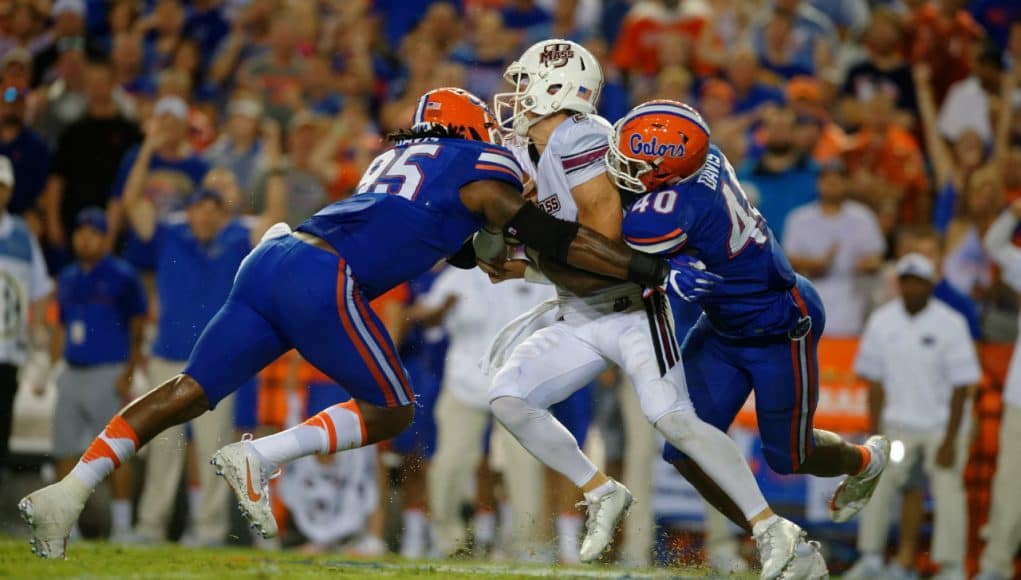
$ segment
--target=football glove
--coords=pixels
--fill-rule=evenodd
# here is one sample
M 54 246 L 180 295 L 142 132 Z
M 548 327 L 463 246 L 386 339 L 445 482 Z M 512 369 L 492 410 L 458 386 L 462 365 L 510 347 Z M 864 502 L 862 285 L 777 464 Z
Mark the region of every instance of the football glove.
M 682 254 L 670 260 L 671 271 L 668 277 L 667 284 L 668 290 L 687 302 L 692 303 L 697 302 L 714 292 L 718 283 L 722 282 L 724 278 L 706 270 L 705 264 L 696 258 L 686 254 Z

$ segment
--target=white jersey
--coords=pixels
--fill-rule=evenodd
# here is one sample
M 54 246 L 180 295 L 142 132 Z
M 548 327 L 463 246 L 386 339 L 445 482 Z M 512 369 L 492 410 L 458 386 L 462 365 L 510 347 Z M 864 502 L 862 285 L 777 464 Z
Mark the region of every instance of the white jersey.
M 604 158 L 613 129 L 610 123 L 598 115 L 576 114 L 565 120 L 554 129 L 546 146 L 537 163 L 533 161 L 527 146 L 514 143 L 507 144 L 526 173 L 534 180 L 538 206 L 548 214 L 563 220 L 577 221 L 578 209 L 570 190 L 606 172 Z M 563 301 L 563 307 L 573 310 L 586 307 L 572 293 L 558 286 L 558 293 Z M 595 296 L 611 293 L 619 297 L 622 288 L 629 288 L 637 292 L 639 288 L 632 284 L 623 284 L 602 291 Z M 591 298 L 585 302 L 591 305 Z
M 905 309 L 902 300 L 896 299 L 879 308 L 870 316 L 862 336 L 855 362 L 855 372 L 864 379 L 880 383 L 885 393 L 885 401 L 881 419 L 885 424 L 920 430 L 942 431 L 949 419 L 950 403 L 954 389 L 977 384 L 981 378 L 981 369 L 965 318 L 938 300 L 932 299 L 922 311 L 911 316 Z
M 27 357 L 28 345 L 28 316 L 30 304 L 43 298 L 53 290 L 53 284 L 47 274 L 45 261 L 37 240 L 23 220 L 5 212 L 0 215 L 0 362 L 21 365 Z

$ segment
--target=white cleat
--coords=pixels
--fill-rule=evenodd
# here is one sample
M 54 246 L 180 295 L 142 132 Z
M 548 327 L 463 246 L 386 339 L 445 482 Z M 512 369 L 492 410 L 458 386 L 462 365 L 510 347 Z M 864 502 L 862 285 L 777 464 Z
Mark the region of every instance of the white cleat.
M 36 491 L 21 499 L 18 504 L 18 509 L 22 518 L 31 528 L 31 537 L 29 542 L 33 553 L 44 559 L 66 559 L 66 550 L 69 537 L 91 491 L 73 475 L 62 480 Z
M 887 437 L 880 435 L 873 435 L 867 439 L 865 445 L 871 451 L 871 459 L 869 464 L 863 472 L 857 475 L 848 476 L 842 481 L 830 500 L 830 516 L 833 521 L 839 523 L 847 522 L 856 515 L 868 502 L 873 494 L 882 474 L 889 462 L 891 443 Z
M 272 512 L 268 483 L 271 478 L 263 470 L 261 457 L 251 446 L 248 438 L 226 446 L 215 453 L 209 462 L 217 468 L 216 473 L 224 478 L 233 491 L 238 501 L 238 506 L 242 514 L 252 527 L 264 538 L 274 538 L 277 534 L 277 524 Z
M 621 482 L 613 481 L 613 490 L 598 497 L 586 493 L 583 500 L 578 505 L 587 507 L 587 517 L 585 527 L 585 533 L 579 554 L 581 562 L 589 563 L 598 559 L 611 543 L 617 528 L 627 513 L 634 499 L 630 491 Z
M 764 522 L 759 522 L 753 529 L 753 534 L 759 551 L 762 570 L 759 578 L 765 580 L 772 580 L 779 577 L 791 561 L 795 558 L 796 546 L 804 540 L 805 533 L 801 528 L 792 522 L 783 518 L 777 517 L 773 523 L 767 526 Z
M 795 557 L 784 570 L 781 576 L 781 580 L 825 580 L 829 578 L 829 571 L 822 553 L 820 544 L 816 541 L 800 542 L 795 551 Z

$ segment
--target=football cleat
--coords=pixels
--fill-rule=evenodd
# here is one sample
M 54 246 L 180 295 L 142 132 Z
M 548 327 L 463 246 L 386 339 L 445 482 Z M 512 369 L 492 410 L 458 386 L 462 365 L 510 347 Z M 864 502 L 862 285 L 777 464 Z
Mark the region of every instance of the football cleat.
M 882 474 L 889 462 L 891 447 L 891 442 L 887 437 L 880 435 L 873 435 L 867 439 L 865 446 L 871 451 L 871 459 L 868 466 L 860 474 L 848 476 L 842 481 L 830 500 L 830 516 L 833 521 L 839 523 L 847 522 L 857 514 L 867 503 L 873 494 Z
M 754 537 L 759 551 L 762 570 L 759 577 L 764 580 L 772 580 L 779 577 L 791 561 L 795 558 L 796 546 L 803 542 L 805 533 L 801 528 L 792 522 L 783 518 L 778 517 L 768 526 L 763 522 L 759 522 L 754 528 Z
M 613 481 L 613 490 L 600 496 L 595 496 L 590 493 L 584 494 L 584 501 L 577 503 L 578 507 L 585 506 L 587 511 L 587 517 L 585 527 L 585 533 L 581 546 L 579 555 L 581 561 L 587 563 L 598 559 L 611 543 L 615 532 L 620 523 L 626 515 L 634 499 L 630 491 L 621 482 Z
M 269 482 L 276 474 L 267 476 L 263 469 L 261 457 L 250 444 L 251 436 L 247 435 L 241 441 L 223 447 L 212 456 L 210 463 L 217 468 L 216 474 L 224 478 L 233 491 L 238 501 L 238 508 L 254 530 L 264 538 L 274 538 L 278 532 L 276 520 L 273 515 L 269 495 Z
M 44 559 L 66 559 L 66 550 L 69 537 L 91 491 L 73 475 L 62 480 L 36 491 L 21 499 L 17 505 L 21 518 L 31 527 L 31 536 L 29 541 L 33 553 Z

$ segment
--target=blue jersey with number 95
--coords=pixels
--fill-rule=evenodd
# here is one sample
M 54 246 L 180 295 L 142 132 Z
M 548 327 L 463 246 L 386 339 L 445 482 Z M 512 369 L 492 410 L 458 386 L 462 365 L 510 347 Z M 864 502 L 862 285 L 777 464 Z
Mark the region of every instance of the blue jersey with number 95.
M 486 143 L 454 138 L 424 138 L 401 141 L 375 158 L 362 177 L 354 196 L 326 207 L 300 225 L 297 229 L 324 239 L 333 246 L 349 265 L 355 278 L 368 298 L 372 299 L 399 283 L 409 280 L 431 268 L 436 262 L 457 252 L 469 237 L 485 223 L 483 217 L 468 210 L 460 200 L 460 188 L 471 182 L 485 180 L 503 181 L 521 189 L 523 176 L 521 168 L 507 149 Z
M 795 283 L 795 273 L 774 238 L 766 222 L 747 199 L 728 160 L 716 146 L 711 146 L 706 164 L 697 176 L 684 183 L 643 195 L 628 208 L 623 224 L 624 240 L 638 251 L 668 256 L 684 252 L 699 258 L 710 271 L 724 278 L 713 293 L 699 302 L 714 329 L 724 335 L 739 338 L 781 334 L 790 330 L 802 315 L 790 291 Z

